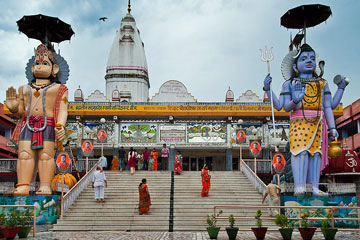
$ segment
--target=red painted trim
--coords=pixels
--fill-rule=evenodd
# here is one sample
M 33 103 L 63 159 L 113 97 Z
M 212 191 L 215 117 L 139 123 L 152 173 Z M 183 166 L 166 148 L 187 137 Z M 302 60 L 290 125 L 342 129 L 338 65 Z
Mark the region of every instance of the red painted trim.
M 352 119 L 349 119 L 345 121 L 338 125 L 337 124 L 337 128 L 340 128 L 346 125 L 351 122 L 352 122 Z
M 17 159 L 15 157 L 5 154 L 0 152 L 0 155 L 6 157 L 6 158 Z
M 15 124 L 10 124 L 6 122 L 1 119 L 0 118 L 0 123 L 2 123 L 7 126 L 13 129 L 15 128 L 16 124 L 14 123 Z
M 144 67 L 132 66 L 110 66 L 106 68 L 106 72 L 110 70 L 136 70 L 143 71 L 147 74 L 148 74 L 148 70 Z
M 360 114 L 356 115 L 353 117 L 353 119 L 354 121 L 360 118 Z

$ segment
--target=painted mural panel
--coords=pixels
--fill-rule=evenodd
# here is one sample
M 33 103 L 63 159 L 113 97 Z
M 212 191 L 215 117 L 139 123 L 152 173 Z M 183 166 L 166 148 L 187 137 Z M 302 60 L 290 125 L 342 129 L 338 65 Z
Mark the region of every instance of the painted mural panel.
M 160 132 L 160 142 L 163 143 L 185 143 L 186 139 L 186 126 L 184 125 L 178 125 L 170 124 L 168 125 L 161 125 L 159 126 Z
M 281 144 L 286 144 L 289 140 L 289 134 L 290 124 L 275 124 L 275 132 L 273 126 L 274 125 L 269 124 L 267 128 L 268 130 L 267 135 L 269 138 L 269 143 L 272 143 L 274 139 L 279 139 L 281 142 Z
M 49 224 L 55 224 L 57 220 L 57 215 L 58 195 L 52 195 L 44 196 L 38 195 L 40 196 L 12 196 L 10 197 L 0 196 L 0 205 L 36 205 L 36 224 L 41 225 L 48 223 Z M 3 214 L 9 215 L 13 210 L 13 208 L 7 207 L 0 208 L 0 213 L 5 213 Z M 26 211 L 28 209 L 24 207 L 17 207 L 15 210 L 22 212 Z
M 336 208 L 337 206 L 346 207 L 357 207 L 357 199 L 355 193 L 354 195 L 332 196 L 285 196 L 281 197 L 282 205 L 287 206 L 335 206 L 334 217 L 337 218 L 357 218 L 358 214 L 356 209 L 346 208 Z M 335 220 L 335 227 L 342 228 L 356 228 L 359 226 L 357 221 L 345 220 Z M 310 217 L 326 217 L 327 212 L 328 210 L 323 209 L 302 209 L 302 213 L 306 211 L 310 213 Z M 299 210 L 293 209 L 286 209 L 285 214 L 289 217 L 299 217 Z M 321 227 L 321 221 L 312 221 L 313 226 Z M 295 226 L 299 226 L 298 221 L 294 222 Z
M 101 123 L 97 122 L 86 122 L 84 128 L 84 139 L 93 139 L 95 144 L 96 142 L 97 144 L 97 135 L 99 130 L 102 129 L 103 125 Z M 106 130 L 107 136 L 108 136 L 106 145 L 111 145 L 115 143 L 116 136 L 116 132 L 115 128 L 116 123 L 112 121 L 109 121 L 104 124 L 104 128 L 106 128 Z
M 77 145 L 80 141 L 81 143 L 82 131 L 82 127 L 83 127 L 81 123 L 77 122 L 67 122 L 66 125 L 66 130 L 68 138 L 68 139 L 70 142 L 70 144 L 74 144 Z
M 144 123 L 138 124 L 130 123 L 128 124 L 121 124 L 120 129 L 121 139 L 121 143 L 156 143 L 157 139 L 157 124 L 142 124 Z
M 231 137 L 232 143 L 234 143 L 238 144 L 238 139 L 237 141 L 236 135 L 239 129 L 245 131 L 246 137 L 245 141 L 241 142 L 244 144 L 249 144 L 250 142 L 250 140 L 259 140 L 263 141 L 263 134 L 262 125 L 260 124 L 232 124 L 231 127 Z M 253 133 L 254 129 L 256 129 L 256 134 Z
M 188 126 L 188 142 L 191 143 L 225 143 L 226 141 L 226 125 L 222 123 L 190 123 Z

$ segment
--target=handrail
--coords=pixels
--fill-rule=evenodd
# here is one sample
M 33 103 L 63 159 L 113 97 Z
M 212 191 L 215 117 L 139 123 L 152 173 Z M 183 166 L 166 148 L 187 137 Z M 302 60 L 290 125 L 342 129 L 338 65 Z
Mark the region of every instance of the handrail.
M 102 163 L 100 159 L 91 169 L 91 170 L 84 175 L 70 190 L 66 193 L 62 199 L 63 209 L 61 213 L 61 218 L 63 217 L 63 213 L 65 213 L 75 201 L 77 198 L 81 193 L 89 184 L 92 180 L 92 177 L 98 165 Z
M 240 163 L 242 166 L 241 170 L 244 174 L 261 194 L 264 196 L 266 191 L 266 186 L 264 182 L 256 175 L 255 174 L 245 162 L 242 158 L 240 162 Z
M 299 217 L 291 217 L 287 220 L 299 220 L 299 226 L 303 225 L 302 224 L 302 220 L 301 215 L 302 209 L 328 209 L 333 212 L 338 209 L 356 209 L 360 212 L 360 207 L 352 206 L 296 206 L 267 206 L 259 205 L 261 206 L 251 205 L 244 205 L 224 206 L 218 205 L 213 207 L 214 209 L 214 218 L 215 216 L 214 224 L 216 227 L 216 221 L 219 219 L 228 219 L 228 217 L 222 217 L 216 216 L 216 209 L 218 208 L 223 209 L 228 208 L 232 209 L 241 208 L 241 209 L 248 208 L 264 209 L 273 208 L 280 209 L 278 208 L 285 209 L 299 209 Z M 331 222 L 332 228 L 336 227 L 335 226 L 335 220 L 360 221 L 359 215 L 357 218 L 347 218 L 335 217 L 332 213 Z M 318 220 L 318 221 L 328 219 L 325 217 L 308 217 L 307 220 Z M 344 229 L 338 229 L 344 231 L 360 231 L 360 228 L 348 228 Z M 243 217 L 233 217 L 239 219 L 249 220 L 250 219 L 254 219 L 254 217 Z M 274 220 L 277 218 L 270 215 L 270 217 L 262 217 L 262 219 L 270 220 Z M 242 229 L 238 231 L 250 231 L 250 229 L 246 230 Z
M 33 220 L 34 218 L 33 223 L 33 236 L 35 239 L 36 233 L 36 206 L 34 205 L 0 205 L 0 207 L 13 207 L 11 208 L 24 207 L 33 208 Z

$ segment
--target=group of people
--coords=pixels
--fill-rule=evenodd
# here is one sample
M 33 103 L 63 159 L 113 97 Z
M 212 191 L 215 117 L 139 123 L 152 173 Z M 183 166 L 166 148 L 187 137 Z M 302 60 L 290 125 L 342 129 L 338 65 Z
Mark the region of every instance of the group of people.
M 154 147 L 151 152 L 149 152 L 147 146 L 144 151 L 136 151 L 132 146 L 127 154 L 124 148 L 125 147 L 121 147 L 119 151 L 119 159 L 116 155 L 112 160 L 110 170 L 119 170 L 121 171 L 126 170 L 130 170 L 130 175 L 134 174 L 136 170 L 140 170 L 157 171 L 158 167 L 159 154 Z M 179 150 L 175 157 L 175 162 L 174 171 L 177 175 L 181 174 L 182 170 L 182 162 L 183 158 Z M 166 169 L 166 165 L 168 164 L 169 150 L 166 146 L 164 143 L 161 152 L 161 161 L 164 166 L 162 167 Z M 107 166 L 106 163 L 102 163 L 105 170 Z M 103 162 L 107 161 L 105 157 Z
M 106 177 L 104 172 L 101 168 L 101 166 L 97 166 L 97 170 L 93 175 L 92 184 L 92 188 L 94 188 L 95 199 L 97 203 L 103 204 L 104 200 L 104 190 L 107 186 L 107 182 Z M 143 178 L 138 188 L 139 196 L 138 213 L 141 215 L 145 214 L 150 211 L 151 201 L 149 191 L 147 185 L 147 180 Z

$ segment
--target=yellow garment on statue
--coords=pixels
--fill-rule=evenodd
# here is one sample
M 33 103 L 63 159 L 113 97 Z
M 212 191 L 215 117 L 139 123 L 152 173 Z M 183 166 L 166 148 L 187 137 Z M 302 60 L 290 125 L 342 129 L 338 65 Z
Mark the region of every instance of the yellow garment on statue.
M 302 104 L 297 111 L 308 110 L 313 110 L 318 111 L 318 117 L 308 117 L 294 118 L 290 120 L 290 150 L 293 155 L 297 155 L 303 151 L 307 151 L 313 156 L 317 152 L 321 153 L 321 149 L 322 123 L 323 125 L 322 116 L 322 111 L 321 109 L 323 89 L 326 83 L 325 80 L 306 82 L 306 90 L 305 95 L 303 99 Z

